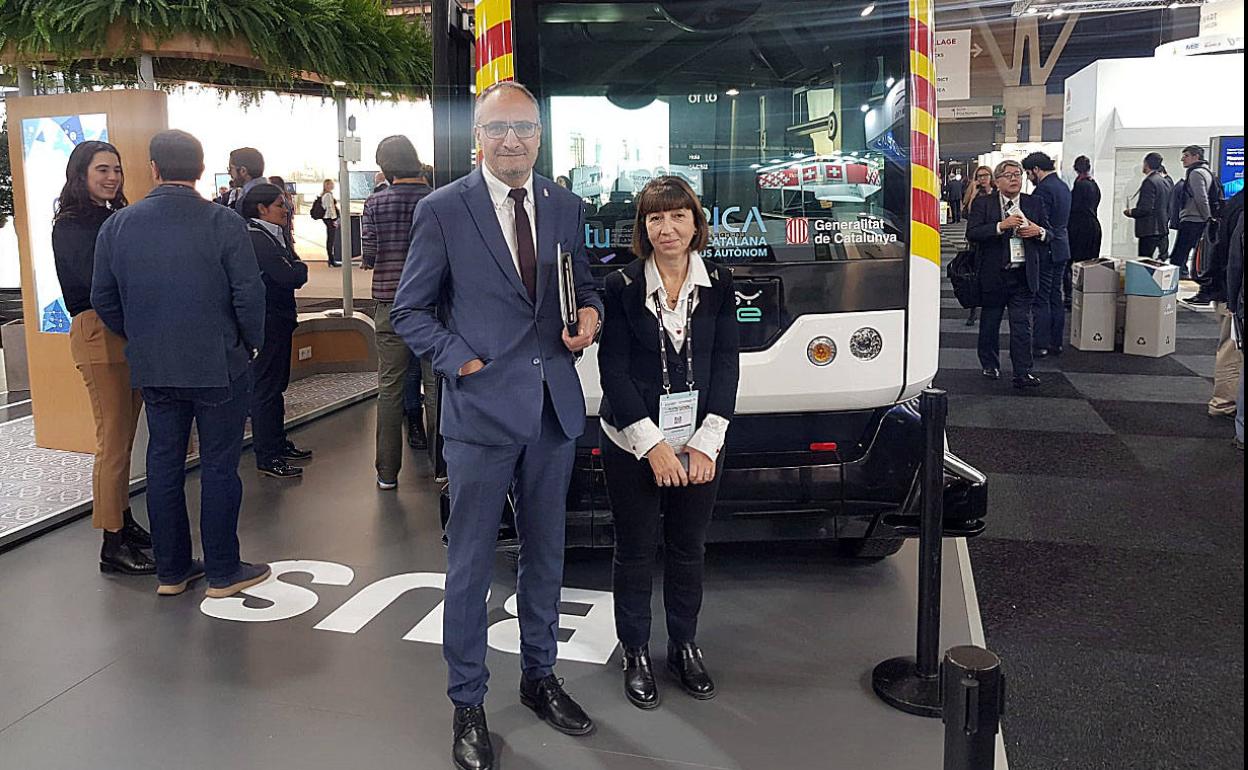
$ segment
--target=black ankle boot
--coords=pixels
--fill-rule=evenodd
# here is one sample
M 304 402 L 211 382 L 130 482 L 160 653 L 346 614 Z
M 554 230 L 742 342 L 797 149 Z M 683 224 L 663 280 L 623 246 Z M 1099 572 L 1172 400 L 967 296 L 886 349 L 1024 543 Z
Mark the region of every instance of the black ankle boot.
M 428 441 L 423 420 L 423 409 L 418 409 L 415 411 L 406 414 L 408 426 L 408 443 L 410 448 L 417 450 L 426 450 L 428 447 Z
M 623 658 L 624 688 L 627 699 L 638 708 L 648 711 L 659 706 L 660 698 L 647 645 L 634 649 L 625 647 Z
M 125 539 L 130 543 L 140 548 L 149 549 L 152 547 L 152 541 L 149 532 L 136 522 L 131 511 L 128 507 L 124 512 L 123 525 L 121 532 L 125 535 Z
M 708 700 L 716 696 L 715 685 L 704 665 L 700 649 L 692 642 L 676 644 L 669 641 L 667 665 L 671 673 L 676 676 L 682 687 L 689 695 L 700 700 Z
M 129 575 L 150 575 L 156 572 L 156 562 L 134 543 L 127 540 L 125 530 L 116 533 L 105 531 L 100 556 L 100 571 L 107 573 L 119 573 Z

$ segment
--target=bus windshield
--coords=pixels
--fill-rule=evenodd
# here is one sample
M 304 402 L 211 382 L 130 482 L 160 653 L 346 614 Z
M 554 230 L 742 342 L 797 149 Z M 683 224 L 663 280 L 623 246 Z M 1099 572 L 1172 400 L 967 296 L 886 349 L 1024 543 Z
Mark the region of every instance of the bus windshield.
M 700 196 L 713 232 L 707 256 L 725 265 L 895 259 L 907 256 L 909 188 L 906 86 L 908 30 L 904 4 L 884 4 L 864 18 L 860 4 L 769 0 L 727 0 L 723 2 L 540 2 L 536 5 L 538 86 L 548 115 L 543 158 L 550 175 L 582 197 L 587 209 L 586 244 L 595 263 L 618 266 L 636 258 L 630 249 L 635 215 L 634 196 L 653 177 L 666 174 L 683 176 Z

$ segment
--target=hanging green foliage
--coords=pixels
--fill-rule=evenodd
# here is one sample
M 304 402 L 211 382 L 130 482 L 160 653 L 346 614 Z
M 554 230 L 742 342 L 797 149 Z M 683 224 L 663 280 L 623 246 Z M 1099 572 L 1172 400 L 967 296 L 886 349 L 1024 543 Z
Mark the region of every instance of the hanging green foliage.
M 431 44 L 424 24 L 386 13 L 380 0 L 75 0 L 0 0 L 0 48 L 15 62 L 33 63 L 40 56 L 55 55 L 59 73 L 72 72 L 74 84 L 86 87 L 134 81 L 134 62 L 142 38 L 149 37 L 159 42 L 183 33 L 224 46 L 242 42 L 265 67 L 261 71 L 216 62 L 181 59 L 156 59 L 157 79 L 191 80 L 239 91 L 258 89 L 309 90 L 312 86 L 298 77 L 300 72 L 315 73 L 327 81 L 345 81 L 345 90 L 361 94 L 387 92 L 412 96 L 428 96 L 432 80 Z M 115 24 L 124 30 L 120 40 L 108 38 Z

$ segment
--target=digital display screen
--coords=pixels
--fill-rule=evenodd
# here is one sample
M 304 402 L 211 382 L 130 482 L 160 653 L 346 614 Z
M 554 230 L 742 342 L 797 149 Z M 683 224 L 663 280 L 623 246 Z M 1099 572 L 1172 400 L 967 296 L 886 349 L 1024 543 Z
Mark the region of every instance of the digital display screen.
M 1244 189 L 1244 136 L 1224 136 L 1218 138 L 1217 160 L 1219 177 L 1223 187 L 1225 197 L 1229 198 Z
M 30 240 L 31 261 L 34 279 L 39 331 L 50 333 L 69 333 L 70 317 L 65 305 L 56 270 L 52 242 L 52 227 L 61 191 L 65 183 L 67 162 L 75 147 L 85 141 L 108 141 L 107 119 L 104 113 L 22 119 L 23 168 L 25 180 L 24 191 Z

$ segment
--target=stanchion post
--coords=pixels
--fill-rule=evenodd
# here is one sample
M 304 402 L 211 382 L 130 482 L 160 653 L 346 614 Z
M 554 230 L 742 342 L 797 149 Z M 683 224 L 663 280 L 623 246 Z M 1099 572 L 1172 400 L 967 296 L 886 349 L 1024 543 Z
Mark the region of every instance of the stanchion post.
M 924 677 L 937 677 L 939 673 L 942 559 L 943 549 L 943 515 L 945 432 L 947 413 L 947 395 L 945 391 L 929 388 L 922 393 L 920 400 L 920 411 L 924 434 L 924 458 L 922 466 L 922 516 L 920 525 L 918 607 L 916 666 L 918 675 Z
M 920 412 L 924 437 L 924 450 L 920 479 L 920 495 L 922 504 L 918 568 L 918 602 L 916 656 L 895 658 L 882 662 L 873 671 L 872 682 L 875 693 L 889 705 L 912 714 L 933 718 L 941 717 L 941 705 L 939 659 L 941 574 L 942 570 L 945 427 L 947 412 L 947 392 L 929 387 L 920 396 Z
M 995 770 L 996 738 L 1004 705 L 1005 678 L 998 657 L 988 650 L 974 646 L 958 646 L 947 651 L 942 664 L 943 718 L 945 729 L 943 770 Z

